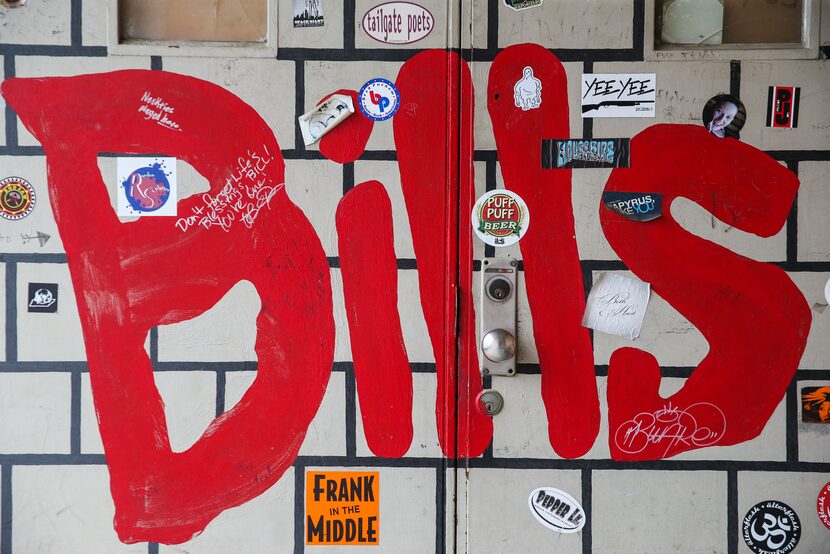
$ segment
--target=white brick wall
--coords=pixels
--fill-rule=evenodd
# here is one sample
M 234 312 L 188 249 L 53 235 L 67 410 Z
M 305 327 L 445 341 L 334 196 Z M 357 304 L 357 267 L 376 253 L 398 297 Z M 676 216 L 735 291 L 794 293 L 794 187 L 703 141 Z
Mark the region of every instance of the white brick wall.
M 113 507 L 85 362 L 86 358 L 73 289 L 49 199 L 46 160 L 32 136 L 0 106 L 0 178 L 15 174 L 30 180 L 39 198 L 35 211 L 21 222 L 0 221 L 0 284 L 14 274 L 0 298 L 0 420 L 0 465 L 11 486 L 0 479 L 0 521 L 0 554 L 155 552 L 204 554 L 321 552 L 428 553 L 444 535 L 447 550 L 477 554 L 538 551 L 615 553 L 680 552 L 749 552 L 734 528 L 752 504 L 778 498 L 797 510 L 805 527 L 798 552 L 830 552 L 830 534 L 815 518 L 815 495 L 830 473 L 830 426 L 801 423 L 800 389 L 830 383 L 830 311 L 811 311 L 813 319 L 800 373 L 759 437 L 745 443 L 684 453 L 668 461 L 620 465 L 608 459 L 607 379 L 599 369 L 600 431 L 592 449 L 579 460 L 563 460 L 550 447 L 523 273 L 519 275 L 518 306 L 521 376 L 491 380 L 505 398 L 505 410 L 494 419 L 493 447 L 476 460 L 454 463 L 443 459 L 437 437 L 435 408 L 436 374 L 423 366 L 435 361 L 421 306 L 417 269 L 398 270 L 398 307 L 409 361 L 422 365 L 413 376 L 413 442 L 402 460 L 378 460 L 367 446 L 350 364 L 352 358 L 338 255 L 335 213 L 344 188 L 343 166 L 318 158 L 317 145 L 295 152 L 297 97 L 304 112 L 336 88 L 358 89 L 371 77 L 396 78 L 404 52 L 445 45 L 446 2 L 420 0 L 436 17 L 436 29 L 424 42 L 387 48 L 365 36 L 359 26 L 364 10 L 381 2 L 325 0 L 325 28 L 293 29 L 291 0 L 278 0 L 279 55 L 271 59 L 197 58 L 166 55 L 153 61 L 165 70 L 209 80 L 239 96 L 265 119 L 286 154 L 286 190 L 306 215 L 330 258 L 336 332 L 335 369 L 294 466 L 265 494 L 220 515 L 201 535 L 181 545 L 120 544 L 112 528 Z M 462 33 L 477 49 L 468 55 L 475 91 L 475 194 L 504 185 L 487 108 L 487 78 L 496 48 L 531 41 L 563 53 L 568 81 L 570 137 L 631 137 L 655 123 L 699 124 L 706 99 L 737 86 L 750 116 L 741 138 L 758 149 L 781 151 L 797 168 L 802 185 L 797 199 L 796 241 L 788 228 L 765 240 L 727 226 L 693 203 L 679 198 L 671 213 L 686 230 L 750 258 L 781 264 L 810 303 L 824 302 L 823 289 L 830 275 L 828 164 L 830 129 L 828 64 L 821 61 L 742 61 L 739 83 L 732 79 L 729 61 L 619 61 L 638 58 L 634 2 L 546 1 L 542 7 L 514 13 L 499 1 L 465 0 Z M 244 279 L 228 290 L 212 309 L 190 320 L 161 327 L 147 337 L 146 350 L 158 352 L 156 382 L 162 396 L 173 449 L 181 452 L 198 439 L 216 415 L 218 395 L 226 411 L 239 401 L 256 376 L 254 344 L 260 295 Z M 72 2 L 32 0 L 25 9 L 0 9 L 0 56 L 18 77 L 64 76 L 152 66 L 149 56 L 102 56 L 106 44 L 107 14 L 98 1 L 81 1 L 80 44 L 72 44 Z M 329 470 L 380 471 L 380 547 L 306 548 L 293 540 L 303 532 L 304 471 L 320 467 Z M 594 333 L 594 363 L 604 367 L 615 349 L 631 345 L 653 353 L 662 365 L 691 369 L 709 352 L 706 340 L 681 314 L 653 293 L 641 336 L 635 341 Z M 585 69 L 598 73 L 657 73 L 657 111 L 654 119 L 580 118 L 580 76 Z M 597 212 L 609 170 L 577 170 L 572 173 L 572 203 L 580 260 L 607 262 L 628 274 L 602 233 Z M 588 507 L 589 524 L 580 534 L 559 535 L 539 525 L 526 507 L 530 490 L 542 486 L 560 487 Z M 363 159 L 353 164 L 354 185 L 375 178 L 386 186 L 393 209 L 395 255 L 409 262 L 415 255 L 396 162 Z M 802 86 L 799 128 L 779 131 L 763 127 L 768 85 Z M 29 314 L 25 308 L 28 282 L 58 282 L 61 302 L 58 314 Z M 179 162 L 180 199 L 207 190 L 207 181 L 187 164 Z M 367 151 L 394 151 L 392 121 L 376 123 Z M 97 160 L 109 195 L 114 199 L 115 158 L 103 156 Z M 664 378 L 659 393 L 667 397 L 684 385 L 684 378 Z M 39 231 L 52 235 L 44 246 L 19 238 Z M 489 252 L 476 240 L 473 255 L 480 260 Z M 521 260 L 519 247 L 499 250 Z M 356 4 L 353 19 L 343 11 Z

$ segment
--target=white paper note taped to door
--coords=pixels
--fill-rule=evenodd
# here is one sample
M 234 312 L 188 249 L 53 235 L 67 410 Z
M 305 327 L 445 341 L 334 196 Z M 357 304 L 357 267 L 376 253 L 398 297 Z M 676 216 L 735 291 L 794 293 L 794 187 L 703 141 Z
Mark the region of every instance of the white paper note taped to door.
M 582 322 L 583 326 L 602 332 L 620 336 L 632 340 L 639 336 L 649 299 L 650 293 L 650 285 L 637 279 L 613 273 L 603 273 L 597 280 L 590 292 Z

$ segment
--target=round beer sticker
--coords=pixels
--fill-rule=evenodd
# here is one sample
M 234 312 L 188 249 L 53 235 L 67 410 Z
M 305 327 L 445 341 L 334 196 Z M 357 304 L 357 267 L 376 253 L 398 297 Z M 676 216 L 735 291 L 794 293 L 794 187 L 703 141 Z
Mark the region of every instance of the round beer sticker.
M 24 179 L 17 177 L 9 177 L 0 180 L 0 217 L 10 220 L 19 220 L 25 217 L 31 213 L 35 204 L 35 192 L 31 184 Z
M 477 200 L 471 214 L 472 226 L 478 237 L 487 244 L 498 247 L 511 246 L 520 240 L 527 231 L 530 221 L 530 214 L 524 201 L 515 193 L 502 189 L 497 189 L 486 193 Z

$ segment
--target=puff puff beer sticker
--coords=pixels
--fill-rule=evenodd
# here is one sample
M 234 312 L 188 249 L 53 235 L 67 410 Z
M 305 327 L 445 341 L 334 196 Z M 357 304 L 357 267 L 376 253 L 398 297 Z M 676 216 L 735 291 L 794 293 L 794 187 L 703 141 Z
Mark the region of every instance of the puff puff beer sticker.
M 306 545 L 379 545 L 379 473 L 351 471 L 340 472 L 318 471 L 307 471 L 306 476 L 305 498 L 306 502 Z
M 525 202 L 515 193 L 502 189 L 497 189 L 486 193 L 480 197 L 474 205 L 471 217 L 473 228 L 477 236 L 488 245 L 503 247 L 513 245 L 523 237 L 529 227 L 530 215 Z

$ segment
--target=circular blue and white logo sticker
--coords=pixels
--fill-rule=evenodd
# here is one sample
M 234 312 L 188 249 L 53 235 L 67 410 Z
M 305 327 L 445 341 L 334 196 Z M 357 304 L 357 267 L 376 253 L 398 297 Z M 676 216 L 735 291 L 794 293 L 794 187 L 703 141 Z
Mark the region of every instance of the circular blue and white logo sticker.
M 400 105 L 400 94 L 394 84 L 386 79 L 378 78 L 369 81 L 359 90 L 359 106 L 364 115 L 375 121 L 383 121 L 392 117 L 397 111 Z

